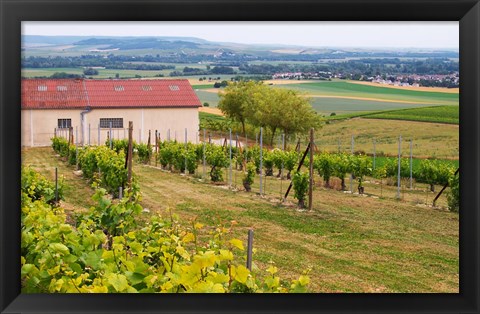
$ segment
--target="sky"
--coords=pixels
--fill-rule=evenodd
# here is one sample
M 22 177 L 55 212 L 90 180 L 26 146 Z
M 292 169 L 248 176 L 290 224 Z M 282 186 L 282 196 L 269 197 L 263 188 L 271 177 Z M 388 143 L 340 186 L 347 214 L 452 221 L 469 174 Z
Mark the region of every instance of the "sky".
M 459 44 L 459 21 L 423 22 L 292 22 L 287 21 L 279 22 L 66 22 L 28 21 L 22 23 L 22 35 L 46 35 L 97 36 L 174 36 L 197 37 L 211 41 L 253 44 L 278 44 L 317 47 L 355 47 L 378 48 L 445 48 L 458 50 Z

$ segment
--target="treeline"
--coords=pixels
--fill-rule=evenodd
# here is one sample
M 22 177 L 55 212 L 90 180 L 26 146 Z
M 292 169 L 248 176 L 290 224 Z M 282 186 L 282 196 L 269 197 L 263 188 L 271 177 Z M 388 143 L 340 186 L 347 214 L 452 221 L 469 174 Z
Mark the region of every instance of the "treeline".
M 151 56 L 150 58 L 138 56 L 140 57 L 117 56 L 109 55 L 106 59 L 102 56 L 88 55 L 77 57 L 39 57 L 31 56 L 27 58 L 23 57 L 21 62 L 23 68 L 60 68 L 83 67 L 104 67 L 108 69 L 142 70 L 158 70 L 175 69 L 175 65 L 149 64 L 130 63 L 133 62 L 153 62 Z
M 244 64 L 239 67 L 239 71 L 251 74 L 270 74 L 286 72 L 319 72 L 344 73 L 349 73 L 353 76 L 358 75 L 372 76 L 379 75 L 391 75 L 414 74 L 422 75 L 437 74 L 448 74 L 459 71 L 459 63 L 445 58 L 438 59 L 414 60 L 402 60 L 398 59 L 371 59 L 351 60 L 343 62 L 336 62 L 304 64 L 281 64 L 277 65 L 267 64 Z

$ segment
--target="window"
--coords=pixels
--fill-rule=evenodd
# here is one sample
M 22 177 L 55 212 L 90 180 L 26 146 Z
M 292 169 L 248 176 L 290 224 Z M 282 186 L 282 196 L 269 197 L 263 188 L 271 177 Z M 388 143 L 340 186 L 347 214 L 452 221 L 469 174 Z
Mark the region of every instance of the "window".
M 57 91 L 67 91 L 67 86 L 58 85 L 57 87 Z
M 47 91 L 47 86 L 45 85 L 39 85 L 38 87 L 38 91 Z
M 123 118 L 100 118 L 100 128 L 110 128 L 110 123 L 112 128 L 123 128 Z
M 179 91 L 180 89 L 178 85 L 169 85 L 170 90 L 173 91 Z
M 71 126 L 71 119 L 58 119 L 58 125 L 57 123 L 58 128 L 63 129 L 72 127 Z
M 142 86 L 142 90 L 145 91 L 151 91 L 152 89 L 152 87 L 147 85 L 143 85 L 145 86 Z
M 124 86 L 119 85 L 115 85 L 114 88 L 115 91 L 124 91 Z

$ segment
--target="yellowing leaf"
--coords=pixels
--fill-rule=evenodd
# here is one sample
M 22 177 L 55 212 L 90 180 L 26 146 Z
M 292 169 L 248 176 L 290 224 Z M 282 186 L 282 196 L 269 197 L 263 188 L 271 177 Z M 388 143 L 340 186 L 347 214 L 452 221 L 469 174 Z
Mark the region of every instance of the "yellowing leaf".
M 52 251 L 62 253 L 60 254 L 65 254 L 69 253 L 69 249 L 64 244 L 60 243 L 51 243 L 49 246 Z
M 224 260 L 233 260 L 234 257 L 232 252 L 228 250 L 226 250 L 220 249 L 220 255 L 223 261 Z
M 195 223 L 194 227 L 195 229 L 199 229 L 203 228 L 204 225 L 200 223 L 196 222 L 198 223 Z
M 128 282 L 126 276 L 125 276 L 121 274 L 117 274 L 111 273 L 106 276 L 107 280 L 107 281 L 117 292 L 121 292 L 127 289 L 128 287 Z
M 195 238 L 194 234 L 189 232 L 190 233 L 188 233 L 183 237 L 183 241 L 184 243 L 188 243 L 194 241 L 195 239 Z
M 96 293 L 108 293 L 108 288 L 105 286 L 94 286 L 91 290 L 91 292 Z
M 173 284 L 169 281 L 166 282 L 166 283 L 161 286 L 161 291 L 164 292 L 169 292 L 169 290 L 173 288 Z
M 268 267 L 266 271 L 269 272 L 272 276 L 276 273 L 278 272 L 278 268 L 272 265 Z
M 309 277 L 304 275 L 301 275 L 298 280 L 299 283 L 304 286 L 308 285 L 310 281 Z
M 241 240 L 237 239 L 233 239 L 228 242 L 233 245 L 235 247 L 243 251 L 244 249 L 243 242 Z
M 56 267 L 47 270 L 48 273 L 53 276 L 53 275 L 57 274 L 60 270 L 60 266 L 54 266 Z
M 216 259 L 215 253 L 212 251 L 207 251 L 203 253 L 194 257 L 194 263 L 200 267 L 200 268 L 204 268 L 214 266 Z
M 181 246 L 177 246 L 176 248 L 176 252 L 183 258 L 187 260 L 190 260 L 190 256 L 186 250 Z
M 250 272 L 249 271 L 245 266 L 241 265 L 240 264 L 237 268 L 236 266 L 235 275 L 235 280 L 236 280 L 241 283 L 245 284 L 247 280 L 248 276 Z

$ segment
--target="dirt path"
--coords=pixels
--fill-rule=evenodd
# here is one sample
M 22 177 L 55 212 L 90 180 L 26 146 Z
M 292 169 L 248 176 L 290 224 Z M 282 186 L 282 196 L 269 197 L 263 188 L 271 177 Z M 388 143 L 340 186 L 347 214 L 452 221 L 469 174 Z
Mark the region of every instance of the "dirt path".
M 367 101 L 388 102 L 396 103 L 417 104 L 429 104 L 429 102 L 425 102 L 415 101 L 415 102 L 399 100 L 382 99 L 376 98 L 360 97 L 344 96 L 324 95 L 311 94 L 307 94 L 309 95 L 304 95 L 304 97 L 325 98 L 331 98 L 346 99 L 363 100 Z
M 199 112 L 203 112 L 212 114 L 222 116 L 224 116 L 220 109 L 216 108 L 204 107 L 200 107 L 199 110 Z

